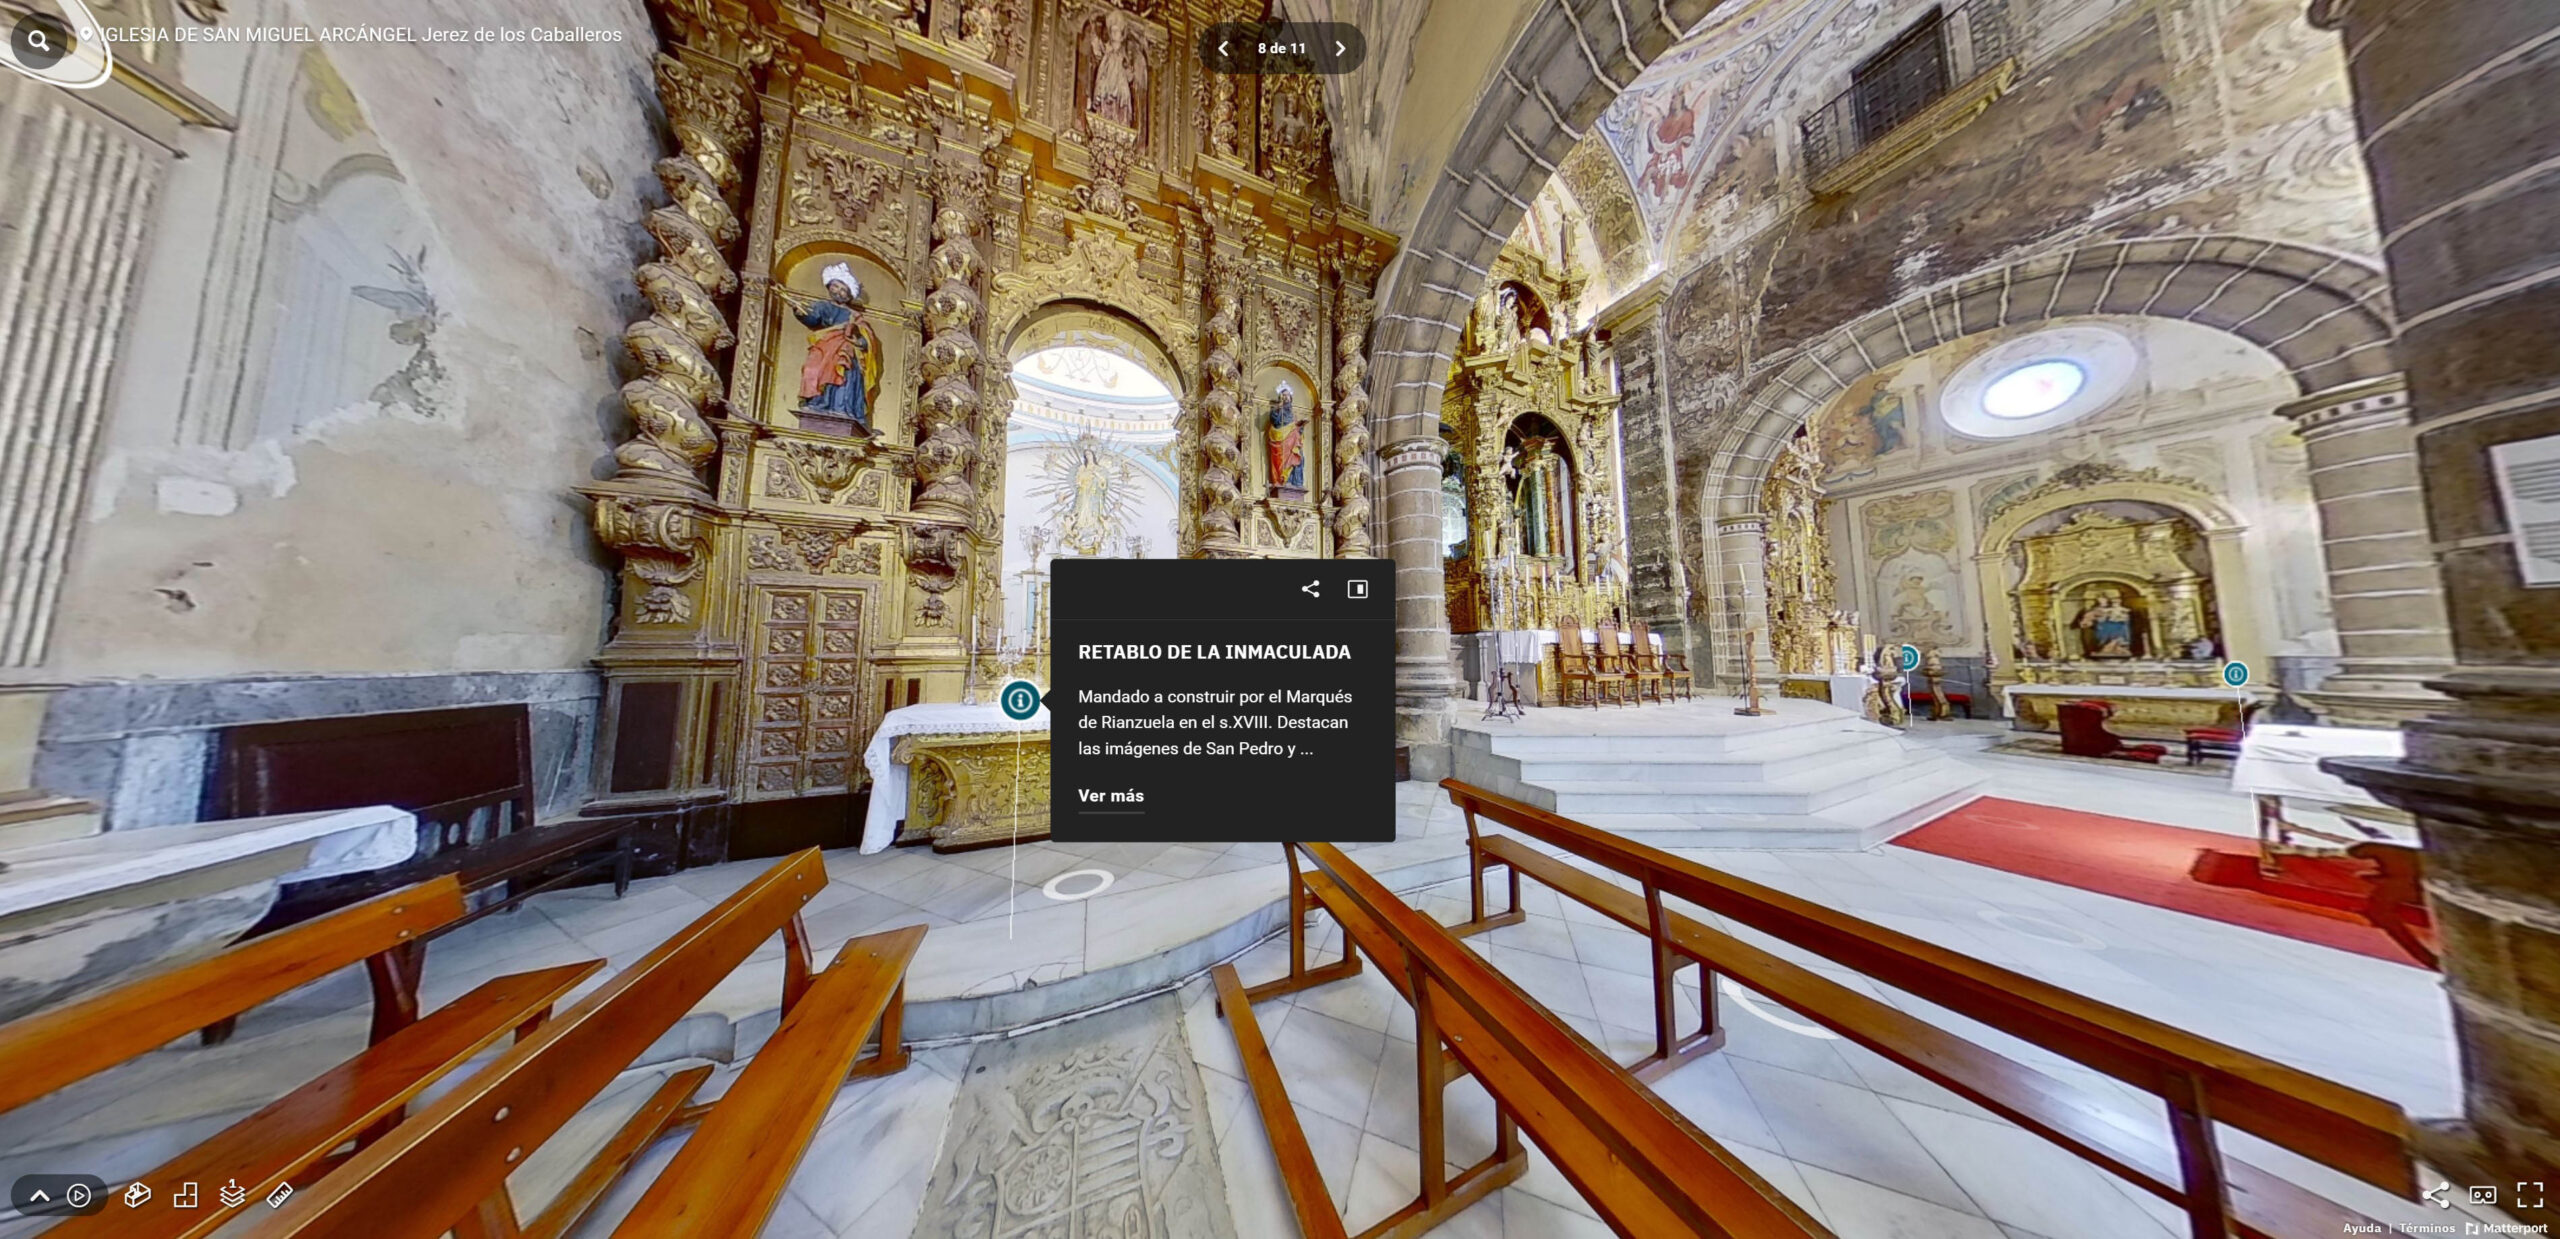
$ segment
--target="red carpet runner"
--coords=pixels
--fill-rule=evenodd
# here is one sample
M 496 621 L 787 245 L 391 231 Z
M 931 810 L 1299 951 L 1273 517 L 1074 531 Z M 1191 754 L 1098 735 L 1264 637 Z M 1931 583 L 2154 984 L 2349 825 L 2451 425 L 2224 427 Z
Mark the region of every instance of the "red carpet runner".
M 1896 845 L 2029 877 L 2399 963 L 2415 964 L 2386 934 L 2346 911 L 2194 879 L 2201 851 L 2255 854 L 2251 839 L 2041 805 L 1985 797 L 1898 838 Z

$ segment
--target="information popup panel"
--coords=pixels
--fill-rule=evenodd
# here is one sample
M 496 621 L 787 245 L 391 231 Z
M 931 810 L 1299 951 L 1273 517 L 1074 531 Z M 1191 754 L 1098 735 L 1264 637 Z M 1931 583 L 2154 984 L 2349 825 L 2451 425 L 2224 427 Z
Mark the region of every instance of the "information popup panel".
M 1051 613 L 1052 837 L 1061 842 L 1258 841 L 1386 842 L 1393 838 L 1393 577 L 1386 560 L 1120 560 L 1061 558 L 1052 561 Z

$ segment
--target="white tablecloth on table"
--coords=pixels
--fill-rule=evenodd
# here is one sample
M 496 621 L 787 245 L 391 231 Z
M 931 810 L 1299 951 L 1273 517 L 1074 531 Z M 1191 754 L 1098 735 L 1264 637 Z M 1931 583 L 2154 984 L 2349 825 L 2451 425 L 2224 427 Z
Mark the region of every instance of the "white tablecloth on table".
M 908 807 L 909 767 L 890 758 L 896 739 L 908 734 L 959 734 L 1048 730 L 1051 716 L 1045 706 L 1027 720 L 1013 720 L 996 704 L 914 704 L 887 713 L 864 751 L 864 762 L 873 782 L 859 849 L 863 854 L 881 852 L 893 842 L 898 822 Z
M 2350 805 L 2381 805 L 2370 793 L 2319 768 L 2319 759 L 2330 757 L 2401 757 L 2404 752 L 2403 734 L 2397 730 L 2344 728 L 2281 724 L 2259 724 L 2245 734 L 2230 778 L 2233 790 L 2242 794 L 2298 797 L 2307 800 Z

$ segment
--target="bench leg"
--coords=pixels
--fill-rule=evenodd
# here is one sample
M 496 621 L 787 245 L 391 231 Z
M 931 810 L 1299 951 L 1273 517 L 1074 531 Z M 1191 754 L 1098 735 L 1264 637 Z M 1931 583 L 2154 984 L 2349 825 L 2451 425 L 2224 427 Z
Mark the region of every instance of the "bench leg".
M 903 1043 L 902 1024 L 904 997 L 904 982 L 902 978 L 892 993 L 881 1017 L 879 1028 L 879 1047 L 874 1054 L 855 1063 L 847 1078 L 858 1078 L 895 1073 L 907 1066 L 910 1055 Z
M 455 1239 L 515 1239 L 520 1234 L 518 1219 L 507 1189 L 502 1182 L 494 1191 L 454 1225 L 451 1233 Z
M 366 966 L 374 1000 L 369 1044 L 379 1044 L 392 1035 L 416 1023 L 420 1015 L 419 988 L 423 972 L 425 943 L 413 940 L 366 959 Z
M 208 1025 L 199 1030 L 199 1039 L 201 1047 L 210 1048 L 224 1044 L 236 1033 L 237 1016 L 228 1016 Z
M 614 862 L 613 875 L 615 897 L 619 899 L 626 894 L 632 879 L 635 860 L 635 851 L 633 833 L 626 829 L 617 836 L 617 854 Z

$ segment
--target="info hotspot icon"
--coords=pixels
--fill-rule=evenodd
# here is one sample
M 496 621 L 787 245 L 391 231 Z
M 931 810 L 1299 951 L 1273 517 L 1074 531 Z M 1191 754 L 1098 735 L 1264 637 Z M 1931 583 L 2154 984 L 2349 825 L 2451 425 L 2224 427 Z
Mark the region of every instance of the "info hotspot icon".
M 1899 657 L 1901 669 L 1907 672 L 1916 670 L 1921 662 L 1921 653 L 1915 645 L 1905 643 L 1900 646 Z
M 1014 721 L 1026 721 L 1033 717 L 1041 707 L 1041 690 L 1029 680 L 1016 679 L 1005 683 L 999 695 L 999 704 L 1005 714 Z
M 2250 670 L 2245 662 L 2234 660 L 2225 663 L 2222 669 L 2222 678 L 2228 687 L 2243 687 L 2249 682 Z

